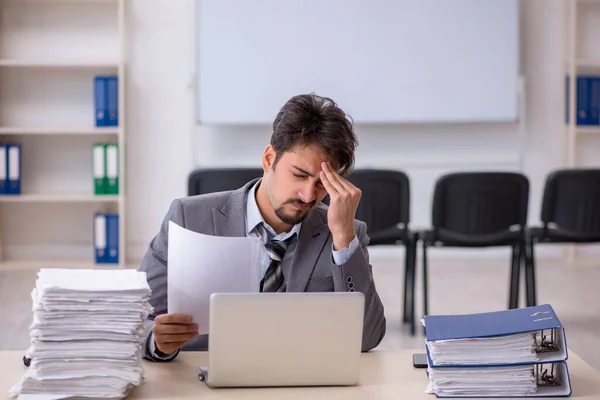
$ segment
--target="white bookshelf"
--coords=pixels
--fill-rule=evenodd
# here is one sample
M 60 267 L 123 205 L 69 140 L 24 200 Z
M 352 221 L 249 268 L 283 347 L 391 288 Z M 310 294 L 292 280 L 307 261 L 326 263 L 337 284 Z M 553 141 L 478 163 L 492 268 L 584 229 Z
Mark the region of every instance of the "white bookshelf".
M 6 196 L 0 196 L 0 202 L 7 203 L 85 203 L 118 203 L 122 201 L 122 195 L 104 195 L 80 194 L 54 194 L 48 193 L 46 194 L 25 194 L 18 196 L 4 195 Z
M 111 68 L 116 69 L 118 68 L 118 62 L 112 61 L 105 61 L 93 60 L 89 61 L 83 60 L 72 60 L 32 59 L 28 60 L 10 59 L 0 59 L 0 67 L 26 68 L 43 69 L 59 68 L 64 69 L 107 69 Z
M 600 159 L 595 155 L 593 150 L 600 142 L 600 126 L 577 125 L 576 115 L 577 111 L 577 87 L 576 80 L 578 76 L 587 75 L 595 75 L 600 76 L 600 44 L 597 40 L 600 35 L 600 0 L 562 0 L 563 32 L 562 51 L 564 63 L 562 79 L 565 84 L 564 77 L 569 75 L 571 83 L 565 97 L 566 86 L 561 93 L 563 101 L 568 100 L 569 108 L 563 107 L 563 122 L 567 111 L 569 118 L 569 123 L 565 125 L 566 142 L 565 153 L 567 166 L 572 168 L 583 167 L 600 167 Z M 577 245 L 569 245 L 567 255 L 568 261 L 572 265 L 577 257 Z M 589 140 L 594 141 L 592 145 Z
M 119 135 L 119 128 L 115 127 L 63 127 L 65 128 L 57 127 L 45 127 L 0 127 L 0 134 L 7 135 Z
M 38 270 L 42 268 L 51 268 L 74 269 L 90 269 L 96 268 L 96 264 L 92 262 L 88 261 L 52 260 L 18 260 L 14 261 L 0 261 L 0 271 L 9 271 Z
M 571 83 L 567 94 L 569 103 L 568 113 L 570 122 L 565 125 L 566 141 L 566 160 L 569 167 L 591 166 L 600 167 L 600 158 L 586 156 L 588 146 L 582 145 L 582 141 L 598 140 L 600 145 L 600 126 L 577 125 L 576 121 L 577 87 L 575 83 L 578 76 L 587 75 L 595 75 L 600 76 L 600 43 L 597 39 L 600 35 L 600 0 L 563 0 L 563 53 L 564 65 L 563 76 L 571 76 Z M 563 101 L 567 100 L 562 90 Z
M 600 72 L 600 60 L 581 59 L 577 59 L 576 61 L 576 65 L 578 70 L 585 69 L 591 70 L 596 72 Z
M 126 266 L 126 188 L 125 31 L 125 0 L 3 0 L 0 5 L 0 142 L 20 143 L 22 147 L 22 195 L 0 195 L 0 268 L 9 266 L 122 268 Z M 119 144 L 119 195 L 95 195 L 91 170 L 93 143 Z M 95 212 L 114 212 L 119 214 L 119 264 L 94 264 L 93 217 Z M 119 127 L 95 127 L 93 77 L 107 74 L 117 75 L 119 79 Z
M 576 131 L 576 134 L 581 135 L 600 135 L 600 127 L 595 127 L 592 126 L 588 127 L 577 127 Z

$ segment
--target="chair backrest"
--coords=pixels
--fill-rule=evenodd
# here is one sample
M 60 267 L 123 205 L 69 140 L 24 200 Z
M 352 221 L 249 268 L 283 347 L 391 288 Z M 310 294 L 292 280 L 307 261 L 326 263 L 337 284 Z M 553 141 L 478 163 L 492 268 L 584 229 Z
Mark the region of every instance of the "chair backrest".
M 216 168 L 214 169 L 199 169 L 192 172 L 188 178 L 188 196 L 224 191 L 233 190 L 237 189 L 252 180 L 263 176 L 263 168 Z
M 552 223 L 563 229 L 573 232 L 582 233 L 600 233 L 600 169 L 564 169 L 555 171 L 547 176 L 543 197 L 541 219 L 545 226 Z
M 348 180 L 362 191 L 362 197 L 357 209 L 356 218 L 367 223 L 368 228 L 370 232 L 376 232 L 400 224 L 408 225 L 410 221 L 410 186 L 408 177 L 403 171 L 368 169 L 356 169 L 350 175 Z
M 500 232 L 518 226 L 521 230 L 525 229 L 527 220 L 529 189 L 529 182 L 527 177 L 520 173 L 504 172 L 464 172 L 447 174 L 439 178 L 435 186 L 432 213 L 432 224 L 434 228 L 441 228 L 464 234 L 486 234 Z

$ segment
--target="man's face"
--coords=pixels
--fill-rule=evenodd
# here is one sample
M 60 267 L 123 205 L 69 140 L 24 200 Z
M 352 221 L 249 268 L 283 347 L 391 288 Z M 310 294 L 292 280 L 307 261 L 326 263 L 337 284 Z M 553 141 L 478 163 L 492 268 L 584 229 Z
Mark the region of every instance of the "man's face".
M 323 162 L 332 162 L 328 156 L 315 145 L 304 147 L 298 146 L 283 154 L 273 169 L 273 164 L 275 160 L 275 151 L 270 146 L 266 151 L 263 157 L 263 164 L 266 173 L 263 180 L 266 185 L 266 192 L 277 217 L 286 224 L 294 225 L 303 220 L 309 211 L 321 202 L 327 193 L 319 177 Z M 336 165 L 332 163 L 332 167 L 336 168 Z

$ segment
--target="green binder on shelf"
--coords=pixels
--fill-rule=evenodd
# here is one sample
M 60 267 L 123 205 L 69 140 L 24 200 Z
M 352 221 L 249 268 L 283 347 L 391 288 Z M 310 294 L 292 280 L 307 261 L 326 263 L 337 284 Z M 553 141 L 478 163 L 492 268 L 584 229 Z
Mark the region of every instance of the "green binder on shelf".
M 106 190 L 106 194 L 111 195 L 119 195 L 119 153 L 118 144 L 106 144 L 106 183 L 107 181 Z
M 92 172 L 94 184 L 94 195 L 103 195 L 107 194 L 106 169 L 106 145 L 101 143 L 95 143 L 92 148 Z

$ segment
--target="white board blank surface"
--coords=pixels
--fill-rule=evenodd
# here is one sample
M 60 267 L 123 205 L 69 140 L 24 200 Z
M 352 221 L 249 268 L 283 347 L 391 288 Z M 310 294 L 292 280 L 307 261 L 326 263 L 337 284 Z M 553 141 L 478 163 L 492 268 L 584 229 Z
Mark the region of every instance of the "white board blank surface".
M 198 118 L 203 125 L 271 123 L 282 105 L 293 95 L 312 92 L 333 98 L 357 123 L 475 122 L 515 121 L 517 117 L 517 84 L 519 67 L 518 30 L 518 0 L 265 0 L 198 0 Z

